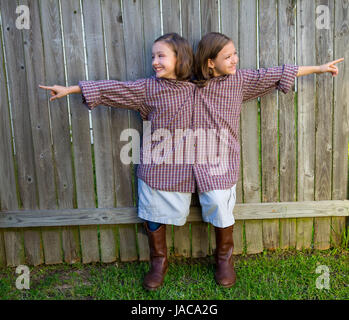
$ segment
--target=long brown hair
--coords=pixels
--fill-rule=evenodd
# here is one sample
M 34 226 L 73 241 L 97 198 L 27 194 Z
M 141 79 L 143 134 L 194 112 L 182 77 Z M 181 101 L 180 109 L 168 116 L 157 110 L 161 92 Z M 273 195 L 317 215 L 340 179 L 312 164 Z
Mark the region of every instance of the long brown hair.
M 194 56 L 192 48 L 190 44 L 187 40 L 176 33 L 168 33 L 156 39 L 154 43 L 161 41 L 167 43 L 172 49 L 175 53 L 177 59 L 175 69 L 175 73 L 178 80 L 183 81 L 187 81 L 191 79 L 193 73 L 194 61 Z
M 220 51 L 222 50 L 225 45 L 232 41 L 229 37 L 221 33 L 216 32 L 212 32 L 207 34 L 200 40 L 195 56 L 195 65 L 194 67 L 195 81 L 198 86 L 202 87 L 206 86 L 208 80 L 214 77 L 212 72 L 208 66 L 208 59 L 215 59 Z

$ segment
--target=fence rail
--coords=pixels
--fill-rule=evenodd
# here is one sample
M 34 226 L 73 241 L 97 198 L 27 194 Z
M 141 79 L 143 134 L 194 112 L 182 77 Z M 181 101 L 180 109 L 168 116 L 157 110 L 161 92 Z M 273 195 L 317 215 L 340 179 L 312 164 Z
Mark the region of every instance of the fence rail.
M 30 29 L 18 28 L 18 1 L 0 0 L 0 266 L 13 266 L 24 263 L 31 265 L 59 263 L 148 260 L 149 250 L 145 230 L 136 215 L 137 187 L 133 166 L 122 164 L 119 154 L 124 142 L 120 141 L 120 134 L 126 127 L 142 131 L 142 124 L 138 114 L 132 111 L 101 106 L 89 112 L 77 94 L 49 103 L 47 93 L 38 88 L 38 84 L 55 84 L 76 85 L 79 80 L 116 79 L 123 81 L 151 76 L 151 48 L 153 40 L 164 33 L 177 32 L 187 38 L 195 48 L 202 35 L 211 31 L 219 31 L 231 37 L 239 54 L 239 68 L 257 68 L 284 64 L 317 65 L 342 57 L 346 59 L 339 67 L 341 73 L 334 79 L 329 75 L 311 75 L 297 79 L 294 90 L 286 95 L 277 92 L 244 104 L 241 113 L 241 169 L 237 189 L 236 221 L 234 229 L 235 253 L 261 253 L 264 249 L 309 248 L 326 249 L 340 244 L 346 225 L 348 209 L 349 71 L 349 5 L 347 0 L 71 0 L 23 0 L 20 4 L 29 7 Z M 175 255 L 197 257 L 212 254 L 215 248 L 214 230 L 201 220 L 198 196 L 194 195 L 188 222 L 182 227 L 167 228 L 167 243 Z

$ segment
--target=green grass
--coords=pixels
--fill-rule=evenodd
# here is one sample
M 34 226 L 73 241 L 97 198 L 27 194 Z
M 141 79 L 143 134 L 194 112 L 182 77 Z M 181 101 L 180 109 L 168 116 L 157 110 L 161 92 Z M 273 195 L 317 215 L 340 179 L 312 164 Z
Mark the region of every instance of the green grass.
M 235 267 L 237 274 L 237 282 L 234 287 L 227 289 L 217 286 L 214 280 L 214 257 L 199 259 L 171 259 L 169 271 L 166 277 L 164 286 L 160 290 L 153 292 L 147 292 L 142 287 L 142 280 L 149 267 L 148 262 L 116 263 L 106 264 L 39 266 L 30 268 L 30 289 L 17 290 L 15 285 L 16 279 L 19 275 L 15 273 L 15 268 L 0 269 L 0 299 L 25 299 L 52 299 L 56 300 L 63 299 L 162 299 L 176 300 L 193 299 L 253 300 L 258 299 L 264 300 L 313 299 L 319 300 L 334 299 L 349 299 L 349 265 L 348 261 L 349 251 L 345 249 L 332 249 L 324 251 L 297 251 L 293 250 L 261 253 L 257 255 L 241 256 L 235 256 Z M 326 265 L 330 271 L 330 289 L 316 289 L 316 279 L 321 275 L 316 273 L 316 268 L 321 265 Z

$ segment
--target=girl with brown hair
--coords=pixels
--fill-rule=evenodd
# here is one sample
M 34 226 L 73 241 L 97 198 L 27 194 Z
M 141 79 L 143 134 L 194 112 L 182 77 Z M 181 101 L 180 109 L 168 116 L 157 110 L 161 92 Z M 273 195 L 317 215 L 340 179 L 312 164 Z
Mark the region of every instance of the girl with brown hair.
M 208 164 L 196 164 L 196 170 L 202 173 L 197 178 L 197 182 L 201 187 L 203 191 L 228 190 L 236 185 L 239 176 L 240 160 L 239 126 L 242 102 L 263 96 L 277 89 L 285 93 L 290 90 L 295 78 L 313 73 L 323 73 L 330 72 L 335 77 L 338 73 L 338 69 L 335 64 L 344 60 L 343 58 L 318 66 L 301 66 L 284 64 L 280 66 L 255 70 L 249 69 L 243 69 L 237 70 L 238 56 L 233 41 L 224 34 L 213 32 L 204 36 L 199 43 L 195 57 L 195 81 L 198 87 L 195 93 L 193 123 L 194 130 L 199 127 L 207 130 L 225 130 L 229 134 L 222 140 L 217 133 L 217 140 L 226 145 L 226 151 L 219 154 L 220 166 L 225 170 L 215 171 L 211 169 L 215 166 Z M 216 267 L 215 278 L 217 283 L 225 287 L 231 287 L 236 282 L 236 276 L 233 264 L 233 233 L 234 217 L 232 208 L 228 210 L 213 210 L 215 217 L 207 219 L 215 226 L 216 242 Z M 208 148 L 212 152 L 206 156 L 216 156 L 216 148 Z M 229 207 L 229 201 L 222 204 L 221 207 Z

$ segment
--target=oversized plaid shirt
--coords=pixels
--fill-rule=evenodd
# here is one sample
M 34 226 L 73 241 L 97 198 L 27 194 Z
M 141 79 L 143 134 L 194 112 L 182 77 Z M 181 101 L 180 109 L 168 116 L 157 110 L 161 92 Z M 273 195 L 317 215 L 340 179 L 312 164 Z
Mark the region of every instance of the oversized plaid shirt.
M 276 89 L 286 93 L 291 89 L 299 66 L 289 65 L 275 67 L 255 70 L 249 69 L 243 69 L 237 70 L 236 74 L 213 78 L 209 80 L 207 86 L 198 89 L 194 83 L 152 77 L 133 81 L 121 82 L 113 80 L 91 81 L 80 81 L 79 85 L 82 91 L 83 101 L 91 110 L 98 105 L 126 108 L 139 111 L 143 120 L 148 121 L 146 127 L 150 122 L 150 130 L 149 135 L 143 135 L 143 143 L 140 150 L 140 163 L 137 169 L 137 176 L 154 189 L 181 192 L 195 192 L 196 186 L 199 192 L 221 189 L 228 189 L 238 182 L 240 163 L 239 123 L 242 103 L 248 100 L 265 95 Z

